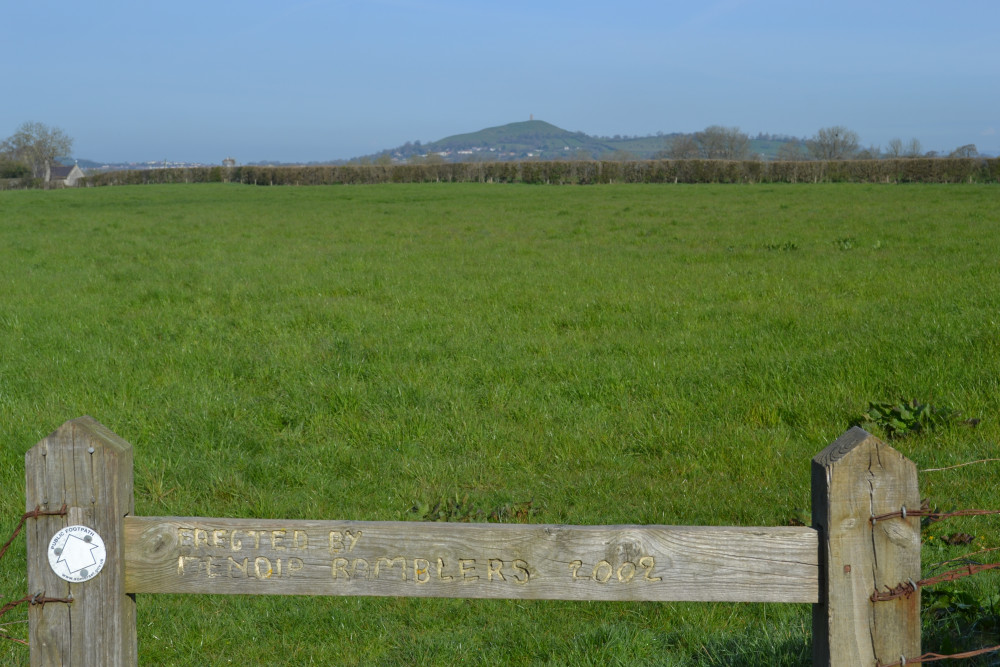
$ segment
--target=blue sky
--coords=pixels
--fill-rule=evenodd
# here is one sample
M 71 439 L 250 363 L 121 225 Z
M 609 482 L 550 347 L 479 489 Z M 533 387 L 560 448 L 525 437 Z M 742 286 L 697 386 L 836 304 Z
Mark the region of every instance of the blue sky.
M 418 139 L 423 142 L 534 117 L 570 130 L 600 135 L 693 132 L 715 123 L 747 131 L 810 136 L 823 126 L 844 125 L 858 132 L 863 145 L 883 145 L 894 137 L 919 139 L 925 150 L 949 151 L 966 143 L 1000 154 L 1000 3 L 995 0 L 811 0 L 591 1 L 325 0 L 198 0 L 95 0 L 85 3 L 50 3 L 0 0 L 0 26 L 7 56 L 0 95 L 0 137 L 7 137 L 25 120 L 59 127 L 75 139 L 75 157 L 104 161 L 172 160 L 217 163 L 230 154 L 239 161 L 315 161 L 350 158 Z

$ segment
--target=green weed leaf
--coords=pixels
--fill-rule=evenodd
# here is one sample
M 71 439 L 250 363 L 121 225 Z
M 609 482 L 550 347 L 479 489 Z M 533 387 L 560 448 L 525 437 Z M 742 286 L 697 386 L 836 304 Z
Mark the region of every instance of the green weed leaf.
M 880 403 L 870 402 L 866 412 L 853 424 L 860 426 L 873 426 L 882 430 L 888 438 L 898 438 L 923 431 L 948 426 L 959 421 L 959 413 L 946 407 L 936 407 L 928 403 L 923 403 L 914 398 L 896 403 L 884 402 Z M 965 423 L 971 423 L 971 419 Z

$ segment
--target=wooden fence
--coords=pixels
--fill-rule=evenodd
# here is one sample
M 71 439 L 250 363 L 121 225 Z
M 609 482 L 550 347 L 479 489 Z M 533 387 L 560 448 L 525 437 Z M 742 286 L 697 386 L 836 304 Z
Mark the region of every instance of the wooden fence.
M 136 665 L 136 594 L 165 593 L 411 596 L 419 597 L 812 603 L 814 664 L 862 666 L 893 663 L 920 654 L 919 594 L 886 602 L 871 602 L 872 593 L 920 578 L 920 525 L 917 517 L 871 521 L 873 515 L 920 507 L 916 468 L 910 460 L 860 428 L 851 428 L 812 460 L 812 527 L 690 527 L 638 525 L 590 526 L 288 520 L 133 516 L 133 457 L 131 445 L 88 416 L 67 422 L 26 453 L 26 510 L 66 512 L 34 516 L 26 526 L 29 593 L 72 600 L 29 607 L 29 641 L 31 665 Z

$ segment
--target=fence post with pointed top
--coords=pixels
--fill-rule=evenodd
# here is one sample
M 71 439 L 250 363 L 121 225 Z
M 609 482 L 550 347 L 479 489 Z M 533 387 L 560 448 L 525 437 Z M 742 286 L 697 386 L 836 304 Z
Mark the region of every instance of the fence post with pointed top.
M 819 532 L 820 554 L 820 602 L 813 607 L 813 664 L 818 665 L 871 666 L 896 663 L 902 658 L 911 659 L 920 655 L 920 591 L 908 597 L 884 602 L 871 602 L 874 591 L 891 589 L 905 582 L 920 580 L 920 520 L 916 517 L 888 519 L 872 523 L 873 515 L 920 507 L 916 465 L 897 451 L 859 427 L 853 427 L 816 456 L 812 462 L 812 524 Z
M 89 416 L 68 421 L 26 453 L 26 510 L 56 510 L 66 504 L 66 516 L 37 516 L 25 522 L 28 559 L 27 572 L 30 595 L 44 593 L 45 597 L 72 598 L 72 601 L 29 606 L 30 665 L 88 665 L 133 666 L 137 664 L 135 600 L 124 592 L 124 517 L 133 511 L 133 462 L 131 445 Z M 56 573 L 49 561 L 50 548 L 60 559 L 63 542 L 54 539 L 61 530 L 71 526 L 83 526 L 99 536 L 106 552 L 104 563 L 95 577 L 96 561 L 91 562 L 93 537 L 84 529 L 80 540 L 87 562 L 80 561 L 75 572 L 63 564 L 65 574 L 80 581 L 65 580 Z

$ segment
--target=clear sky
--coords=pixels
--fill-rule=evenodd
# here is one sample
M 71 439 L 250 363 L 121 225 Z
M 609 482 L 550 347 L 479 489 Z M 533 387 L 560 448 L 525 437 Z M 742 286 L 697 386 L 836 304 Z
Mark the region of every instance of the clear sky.
M 858 132 L 863 145 L 885 145 L 892 138 L 918 138 L 925 149 L 947 151 L 972 142 L 983 151 L 1000 152 L 1000 0 L 620 0 L 616 2 L 523 0 L 486 1 L 468 0 L 98 0 L 56 3 L 0 0 L 0 30 L 6 58 L 0 84 L 0 139 L 28 120 L 61 128 L 75 140 L 74 157 L 105 161 L 171 160 L 217 163 L 229 155 L 241 163 L 261 160 L 314 161 L 351 158 L 416 140 L 424 142 L 530 118 L 595 135 L 691 132 L 716 124 L 757 132 L 811 136 L 821 127 L 841 124 Z

